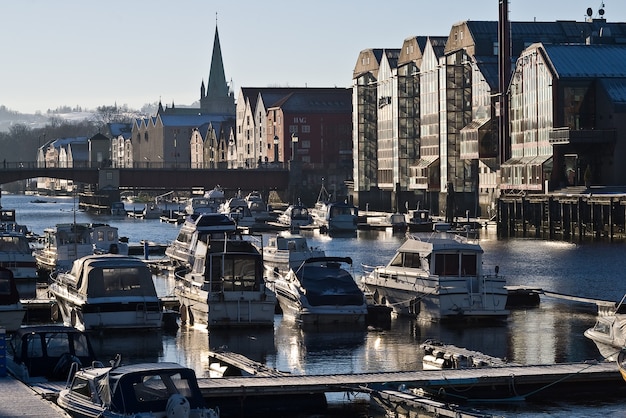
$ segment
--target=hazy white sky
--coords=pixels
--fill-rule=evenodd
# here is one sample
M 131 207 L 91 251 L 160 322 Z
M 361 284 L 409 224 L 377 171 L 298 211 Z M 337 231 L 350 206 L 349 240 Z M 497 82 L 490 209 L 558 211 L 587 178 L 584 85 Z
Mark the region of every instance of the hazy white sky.
M 498 20 L 498 0 L 392 0 L 387 2 L 367 0 L 271 0 L 267 2 L 255 0 L 105 0 L 2 0 L 0 32 L 2 58 L 0 65 L 0 105 L 25 113 L 42 112 L 65 105 L 89 108 L 117 103 L 139 109 L 143 104 L 161 100 L 165 104 L 188 105 L 199 99 L 200 83 L 208 77 L 217 14 L 217 21 L 227 81 L 232 79 L 236 93 L 241 87 L 289 86 L 294 87 L 348 87 L 359 52 L 369 48 L 400 48 L 404 39 L 417 35 L 447 36 L 452 24 L 465 20 Z M 510 0 L 509 5 L 510 19 L 514 21 L 584 20 L 587 8 L 592 7 L 595 16 L 604 2 L 605 19 L 611 22 L 626 22 L 626 0 Z

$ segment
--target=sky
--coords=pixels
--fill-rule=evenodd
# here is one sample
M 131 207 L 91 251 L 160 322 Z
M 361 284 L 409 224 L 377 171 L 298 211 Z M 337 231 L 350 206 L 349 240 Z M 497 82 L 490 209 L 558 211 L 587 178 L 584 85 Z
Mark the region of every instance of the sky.
M 64 106 L 92 109 L 102 105 L 124 105 L 137 110 L 145 104 L 161 101 L 165 105 L 190 105 L 199 99 L 201 82 L 208 78 L 216 24 L 218 28 L 227 82 L 231 80 L 235 96 L 241 87 L 350 87 L 354 67 L 361 51 L 371 48 L 400 48 L 404 40 L 413 36 L 448 36 L 452 24 L 466 20 L 498 20 L 498 0 L 391 0 L 387 1 L 357 0 L 272 0 L 264 2 L 257 0 L 105 0 L 3 0 L 0 30 L 0 105 L 22 113 L 42 112 Z M 618 0 L 509 0 L 510 21 L 526 21 L 585 20 L 588 7 L 596 18 L 602 5 L 608 22 L 626 22 L 626 1 Z

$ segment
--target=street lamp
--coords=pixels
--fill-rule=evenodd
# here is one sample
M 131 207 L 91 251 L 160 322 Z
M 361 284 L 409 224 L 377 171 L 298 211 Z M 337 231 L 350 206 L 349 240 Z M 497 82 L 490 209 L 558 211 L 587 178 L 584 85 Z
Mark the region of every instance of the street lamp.
M 279 156 L 278 155 L 278 148 L 279 140 L 278 136 L 275 135 L 273 140 L 274 148 L 274 162 L 277 163 L 278 161 Z
M 294 133 L 293 132 L 291 136 L 292 144 L 292 153 L 291 160 L 294 161 L 295 161 L 297 146 L 299 140 L 298 136 Z

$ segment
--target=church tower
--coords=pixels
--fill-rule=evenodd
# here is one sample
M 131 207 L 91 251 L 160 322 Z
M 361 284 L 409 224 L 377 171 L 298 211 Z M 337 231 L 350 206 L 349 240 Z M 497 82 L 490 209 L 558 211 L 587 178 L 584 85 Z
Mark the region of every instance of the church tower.
M 207 81 L 206 92 L 204 82 L 202 82 L 201 88 L 200 107 L 203 114 L 235 115 L 236 111 L 234 93 L 230 90 L 226 81 L 219 38 L 217 26 L 216 24 L 212 56 L 209 77 Z

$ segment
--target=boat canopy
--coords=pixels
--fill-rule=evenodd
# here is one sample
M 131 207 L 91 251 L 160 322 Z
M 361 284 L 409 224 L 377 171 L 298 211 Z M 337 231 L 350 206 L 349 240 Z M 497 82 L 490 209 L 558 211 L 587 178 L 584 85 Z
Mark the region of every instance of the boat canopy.
M 189 401 L 191 409 L 204 408 L 204 402 L 193 370 L 182 366 L 176 363 L 161 362 L 159 363 L 144 363 L 122 366 L 112 369 L 106 374 L 96 378 L 99 394 L 103 402 L 114 412 L 122 414 L 130 414 L 155 411 L 165 411 L 169 397 L 177 393 L 186 397 Z
M 75 261 L 70 273 L 76 280 L 76 288 L 79 293 L 93 297 L 140 296 L 157 297 L 150 269 L 146 264 L 137 258 L 119 255 L 105 254 L 84 257 Z

